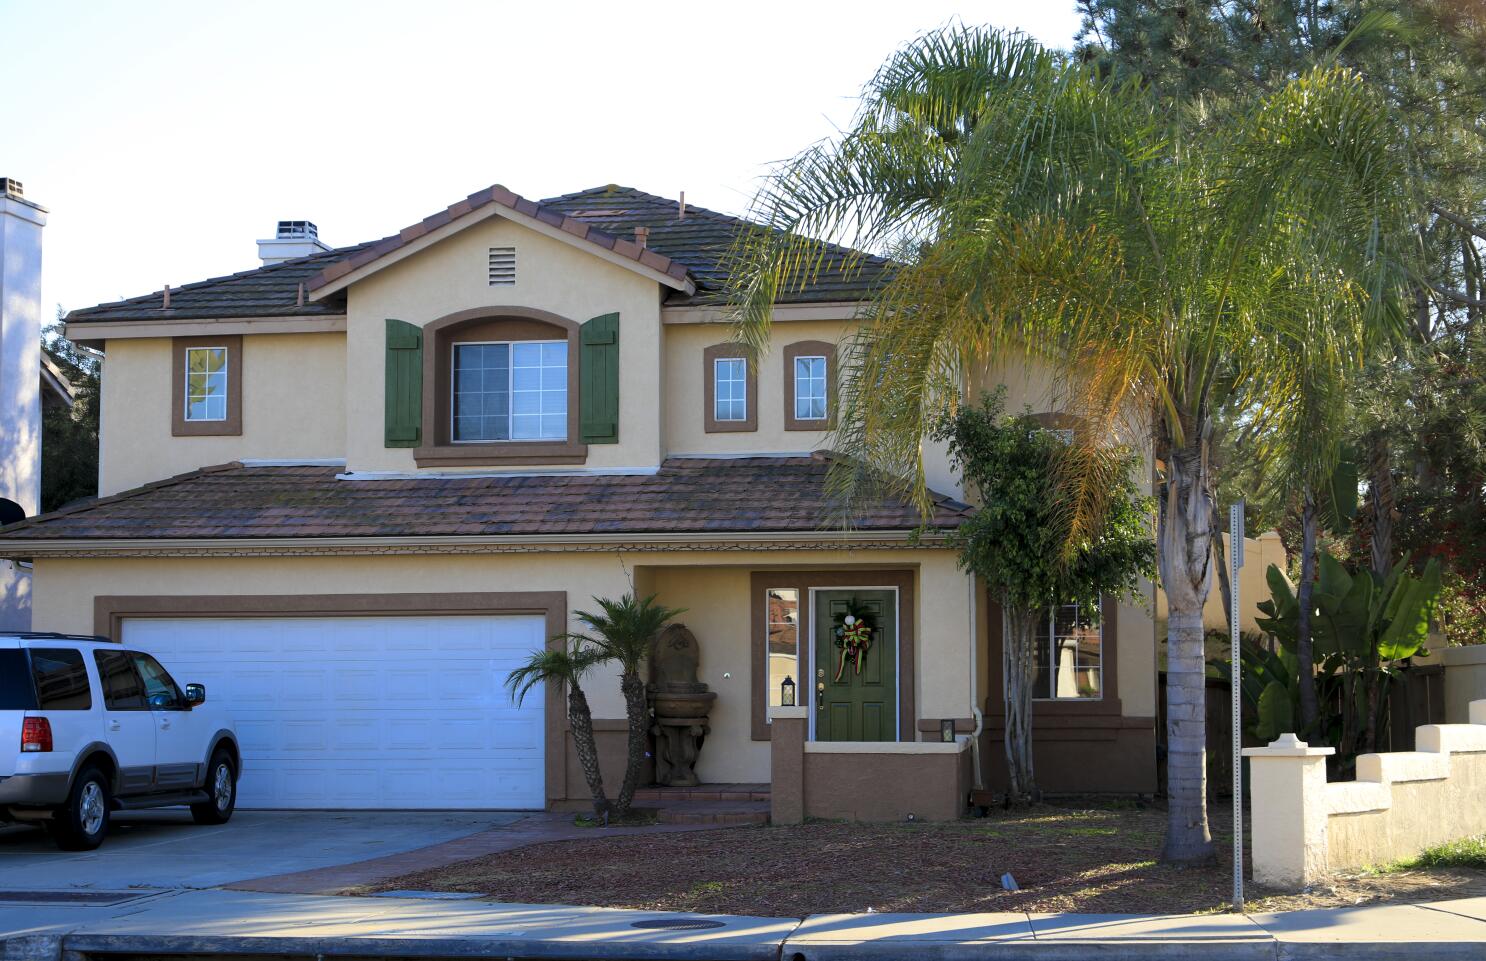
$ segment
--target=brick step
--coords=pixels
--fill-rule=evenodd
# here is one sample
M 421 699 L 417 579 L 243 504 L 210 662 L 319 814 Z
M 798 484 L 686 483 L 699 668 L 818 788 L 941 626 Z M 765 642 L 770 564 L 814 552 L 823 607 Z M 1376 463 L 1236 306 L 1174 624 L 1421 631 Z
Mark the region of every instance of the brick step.
M 769 819 L 767 803 L 756 802 L 697 802 L 661 808 L 657 813 L 657 822 L 665 824 L 736 826 L 747 825 L 766 825 Z
M 767 786 L 736 785 L 703 785 L 690 788 L 658 787 L 647 787 L 636 789 L 635 801 L 660 802 L 690 801 L 705 802 L 725 801 L 730 802 L 769 802 L 771 795 Z

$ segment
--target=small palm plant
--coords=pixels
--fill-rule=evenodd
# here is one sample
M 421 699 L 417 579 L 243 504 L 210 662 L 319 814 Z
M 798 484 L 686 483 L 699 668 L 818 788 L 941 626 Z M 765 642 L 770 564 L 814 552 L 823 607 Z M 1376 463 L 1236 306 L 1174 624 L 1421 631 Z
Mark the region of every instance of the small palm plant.
M 565 635 L 563 647 L 545 649 L 533 652 L 526 663 L 509 674 L 506 683 L 513 699 L 519 706 L 532 688 L 543 683 L 555 683 L 567 687 L 568 717 L 578 758 L 591 794 L 595 818 L 600 821 L 606 818 L 610 807 L 603 785 L 589 704 L 580 683 L 583 676 L 593 667 L 609 659 L 605 652 L 581 636 Z
M 614 813 L 621 818 L 629 811 L 643 764 L 648 723 L 645 684 L 640 675 L 640 669 L 649 656 L 655 638 L 671 619 L 685 611 L 655 604 L 655 594 L 640 600 L 631 592 L 617 599 L 593 597 L 600 610 L 596 612 L 576 611 L 575 616 L 591 630 L 595 636 L 569 635 L 572 640 L 587 642 L 601 651 L 605 660 L 618 661 L 621 667 L 621 690 L 625 700 L 628 722 L 628 747 L 624 780 L 614 806 Z

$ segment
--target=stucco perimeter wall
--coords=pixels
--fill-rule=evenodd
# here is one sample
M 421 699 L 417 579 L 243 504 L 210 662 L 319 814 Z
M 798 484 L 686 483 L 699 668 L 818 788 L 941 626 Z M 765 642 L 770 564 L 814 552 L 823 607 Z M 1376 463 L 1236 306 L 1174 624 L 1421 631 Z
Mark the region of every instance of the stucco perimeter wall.
M 1251 759 L 1250 798 L 1253 815 L 1254 880 L 1277 887 L 1296 887 L 1312 883 L 1332 872 L 1390 863 L 1446 842 L 1486 833 L 1486 699 L 1470 704 L 1470 723 L 1418 726 L 1417 751 L 1362 755 L 1358 760 L 1356 781 L 1327 783 L 1325 765 L 1332 748 L 1312 748 L 1288 734 L 1264 748 L 1246 749 L 1243 754 Z
M 173 436 L 172 343 L 170 338 L 106 340 L 102 377 L 99 491 L 104 496 L 201 467 L 245 459 L 332 459 L 345 457 L 346 393 L 345 337 L 344 333 L 258 334 L 242 336 L 242 435 Z
M 701 679 L 720 695 L 698 769 L 704 781 L 765 783 L 770 777 L 769 744 L 752 740 L 749 703 L 751 688 L 748 604 L 750 571 L 774 567 L 797 569 L 894 568 L 916 570 L 916 713 L 925 718 L 970 716 L 970 591 L 949 550 L 925 550 L 617 551 L 545 552 L 466 555 L 69 559 L 37 559 L 34 624 L 37 630 L 93 633 L 95 596 L 191 596 L 381 594 L 566 591 L 570 630 L 583 630 L 573 612 L 593 608 L 593 596 L 619 597 L 635 585 L 645 592 L 658 591 L 662 602 L 689 610 L 679 618 L 694 630 L 701 644 Z M 624 708 L 614 667 L 598 668 L 585 686 L 603 743 L 618 749 L 622 746 Z M 581 788 L 581 779 L 570 779 L 569 791 Z
M 384 446 L 385 320 L 390 317 L 421 326 L 459 312 L 487 308 L 497 317 L 500 307 L 521 307 L 550 312 L 580 325 L 601 314 L 619 312 L 620 384 L 619 443 L 589 446 L 587 468 L 654 467 L 660 462 L 660 414 L 664 401 L 661 376 L 660 288 L 657 283 L 569 244 L 496 216 L 413 254 L 349 287 L 347 317 L 349 392 L 347 397 L 349 469 L 360 471 L 416 471 L 413 449 Z M 516 248 L 516 284 L 509 286 L 489 286 L 487 273 L 489 248 L 508 245 Z
M 1486 700 L 1486 644 L 1476 644 L 1471 646 L 1443 649 L 1441 653 L 1445 668 L 1444 676 L 1446 719 L 1447 723 L 1464 723 L 1469 721 L 1469 705 L 1475 700 Z
M 971 785 L 971 755 L 968 737 L 962 736 L 956 744 L 929 742 L 896 745 L 805 743 L 803 759 L 803 809 L 806 817 L 875 822 L 900 822 L 909 819 L 935 821 L 952 820 L 964 814 Z

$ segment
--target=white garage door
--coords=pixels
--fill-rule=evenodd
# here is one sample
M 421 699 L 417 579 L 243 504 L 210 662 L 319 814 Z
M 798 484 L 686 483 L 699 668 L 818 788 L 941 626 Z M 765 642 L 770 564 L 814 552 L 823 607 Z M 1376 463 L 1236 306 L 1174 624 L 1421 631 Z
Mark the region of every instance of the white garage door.
M 123 642 L 156 655 L 179 683 L 205 683 L 210 703 L 224 707 L 235 723 L 244 759 L 238 806 L 249 808 L 350 808 L 541 809 L 545 804 L 543 691 L 536 687 L 517 709 L 503 685 L 509 671 L 544 644 L 545 619 L 539 616 L 125 619 Z

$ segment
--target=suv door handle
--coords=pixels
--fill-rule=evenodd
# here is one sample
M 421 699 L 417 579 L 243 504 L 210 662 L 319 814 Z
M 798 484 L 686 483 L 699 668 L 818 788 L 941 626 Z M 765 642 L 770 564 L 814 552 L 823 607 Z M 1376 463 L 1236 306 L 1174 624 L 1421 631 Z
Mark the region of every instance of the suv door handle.
M 170 720 L 162 718 L 160 722 L 160 728 L 163 730 L 168 730 L 170 727 Z
M 119 721 L 115 719 L 109 722 L 109 731 L 118 731 L 121 729 L 121 725 Z

